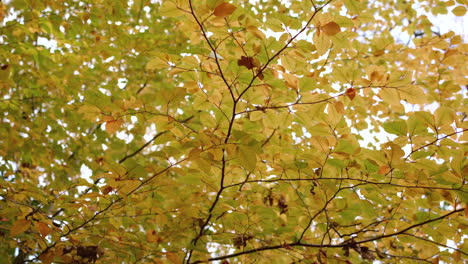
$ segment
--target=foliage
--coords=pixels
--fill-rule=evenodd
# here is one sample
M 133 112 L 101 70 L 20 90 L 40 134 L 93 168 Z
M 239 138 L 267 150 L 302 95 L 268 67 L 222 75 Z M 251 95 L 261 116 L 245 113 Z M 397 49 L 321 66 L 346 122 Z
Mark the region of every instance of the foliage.
M 440 35 L 421 10 L 434 14 L 465 15 L 468 2 L 464 0 L 451 1 L 283 0 L 256 1 L 180 0 L 93 0 L 10 0 L 0 4 L 0 94 L 0 172 L 0 259 L 10 263 L 203 263 L 218 260 L 223 263 L 370 263 L 377 259 L 385 263 L 455 263 L 467 260 L 467 150 L 468 132 L 467 107 L 468 45 L 452 32 Z

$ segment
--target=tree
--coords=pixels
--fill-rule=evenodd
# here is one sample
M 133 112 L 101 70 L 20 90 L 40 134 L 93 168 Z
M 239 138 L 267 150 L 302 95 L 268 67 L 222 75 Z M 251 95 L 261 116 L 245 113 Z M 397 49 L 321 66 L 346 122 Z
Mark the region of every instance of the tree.
M 372 263 L 374 259 L 387 263 L 460 263 L 467 259 L 468 171 L 467 69 L 468 45 L 452 32 L 441 35 L 422 12 L 463 16 L 466 12 L 467 1 L 272 0 L 268 1 L 171 0 L 155 1 L 144 0 L 56 1 L 13 0 L 0 4 L 1 36 L 0 91 L 1 95 L 0 160 L 0 258 L 7 263 L 238 263 Z

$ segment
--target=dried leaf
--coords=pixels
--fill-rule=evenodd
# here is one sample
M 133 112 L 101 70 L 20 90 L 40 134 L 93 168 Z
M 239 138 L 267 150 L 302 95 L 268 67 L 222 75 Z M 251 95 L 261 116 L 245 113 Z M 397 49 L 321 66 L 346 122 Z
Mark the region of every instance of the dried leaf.
M 353 100 L 356 95 L 356 92 L 354 88 L 348 88 L 345 93 L 347 97 L 351 100 Z
M 335 35 L 341 31 L 340 27 L 337 23 L 333 22 L 329 22 L 321 27 L 323 33 L 329 36 L 331 36 Z
M 30 228 L 31 222 L 25 219 L 20 219 L 16 221 L 13 224 L 10 228 L 10 236 L 13 237 L 14 237 L 24 232 Z
M 53 230 L 54 229 L 50 228 L 48 224 L 41 222 L 35 222 L 35 225 L 41 235 L 44 237 L 51 233 Z
M 118 120 L 114 120 L 106 122 L 106 130 L 109 134 L 113 134 L 115 132 L 121 127 L 123 123 L 123 119 L 116 119 Z
M 238 60 L 238 64 L 239 66 L 243 66 L 247 68 L 247 69 L 251 69 L 255 67 L 254 61 L 253 57 L 251 57 L 241 56 L 241 59 Z
M 224 2 L 220 4 L 214 9 L 214 15 L 218 17 L 225 17 L 231 14 L 235 11 L 237 7 L 235 7 L 235 6 L 225 2 Z
M 149 229 L 151 230 L 147 230 L 146 235 L 147 241 L 151 243 L 160 242 L 161 242 L 161 238 L 159 237 L 157 233 L 154 229 Z

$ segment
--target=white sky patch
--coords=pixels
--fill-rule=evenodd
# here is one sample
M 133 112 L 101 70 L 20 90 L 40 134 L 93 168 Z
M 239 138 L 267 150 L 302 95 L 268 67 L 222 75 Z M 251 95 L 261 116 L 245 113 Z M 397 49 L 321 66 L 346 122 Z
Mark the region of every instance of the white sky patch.
M 118 81 L 117 85 L 120 89 L 124 89 L 127 85 L 128 81 L 126 78 L 119 78 Z
M 58 49 L 58 45 L 56 40 L 52 39 L 48 39 L 43 37 L 38 37 L 37 42 L 38 45 L 43 46 L 50 50 L 52 52 Z
M 80 168 L 80 177 L 84 179 L 90 183 L 91 184 L 95 183 L 94 182 L 91 178 L 92 174 L 93 174 L 91 169 L 84 164 L 82 164 L 82 165 Z M 86 186 L 78 186 L 77 188 L 79 192 L 84 192 L 84 191 L 89 188 Z

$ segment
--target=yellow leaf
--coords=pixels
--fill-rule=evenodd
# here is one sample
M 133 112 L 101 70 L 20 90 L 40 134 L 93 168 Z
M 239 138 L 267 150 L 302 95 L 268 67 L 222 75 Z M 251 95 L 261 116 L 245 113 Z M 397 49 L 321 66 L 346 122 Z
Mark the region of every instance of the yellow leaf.
M 173 76 L 180 73 L 185 72 L 186 70 L 178 68 L 174 68 L 172 69 L 168 72 L 168 76 Z
M 384 151 L 385 155 L 389 161 L 390 161 L 394 164 L 398 164 L 401 163 L 401 159 L 405 154 L 403 150 L 402 150 L 400 146 L 392 142 L 388 142 L 384 144 L 385 148 Z
M 98 116 L 102 113 L 101 109 L 93 105 L 83 105 L 78 109 L 78 113 L 80 113 L 84 115 L 84 118 L 93 121 L 95 121 Z
M 214 15 L 218 17 L 223 17 L 227 16 L 231 14 L 235 11 L 236 7 L 235 6 L 224 2 L 220 4 L 214 9 Z
M 10 228 L 10 236 L 13 237 L 14 237 L 24 232 L 30 228 L 31 222 L 25 219 L 20 219 L 16 221 L 13 224 Z
M 466 7 L 462 6 L 459 6 L 455 7 L 452 11 L 453 14 L 457 16 L 463 16 L 465 15 L 467 11 Z
M 40 222 L 35 222 L 35 226 L 41 235 L 44 237 L 51 233 L 52 232 L 52 228 L 49 227 L 46 223 Z
M 246 170 L 250 172 L 256 169 L 256 162 L 257 161 L 256 156 L 256 152 L 255 154 L 254 148 L 247 146 L 240 146 L 239 148 L 238 155 L 239 161 L 241 166 L 245 168 Z
M 247 26 L 247 31 L 251 33 L 256 37 L 259 39 L 264 40 L 266 38 L 264 33 L 260 31 L 257 27 L 253 26 L 249 26 L 248 28 Z
M 327 36 L 323 34 L 319 34 L 320 30 L 319 31 L 318 29 L 317 34 L 314 34 L 313 39 L 313 43 L 316 47 L 318 55 L 320 56 L 324 54 L 328 51 L 331 46 L 331 42 L 330 38 L 326 37 Z
M 190 159 L 194 160 L 199 158 L 200 157 L 200 153 L 203 151 L 199 148 L 193 148 L 189 153 L 189 159 Z
M 436 110 L 434 114 L 435 120 L 435 125 L 439 127 L 444 125 L 448 125 L 452 124 L 455 120 L 455 115 L 454 110 L 448 107 L 441 106 Z
M 329 36 L 331 36 L 335 35 L 341 31 L 340 27 L 337 23 L 333 22 L 330 22 L 322 26 L 322 29 L 323 33 Z
M 115 132 L 121 127 L 123 123 L 123 119 L 116 119 L 118 120 L 114 120 L 106 122 L 106 130 L 109 134 L 113 134 Z
M 168 67 L 168 63 L 160 58 L 157 57 L 152 59 L 147 63 L 146 68 L 147 71 L 151 71 L 163 69 Z
M 131 192 L 137 188 L 140 184 L 140 181 L 136 180 L 124 180 L 120 181 L 117 181 L 117 186 L 121 187 L 118 189 L 119 193 L 126 194 L 130 193 Z

